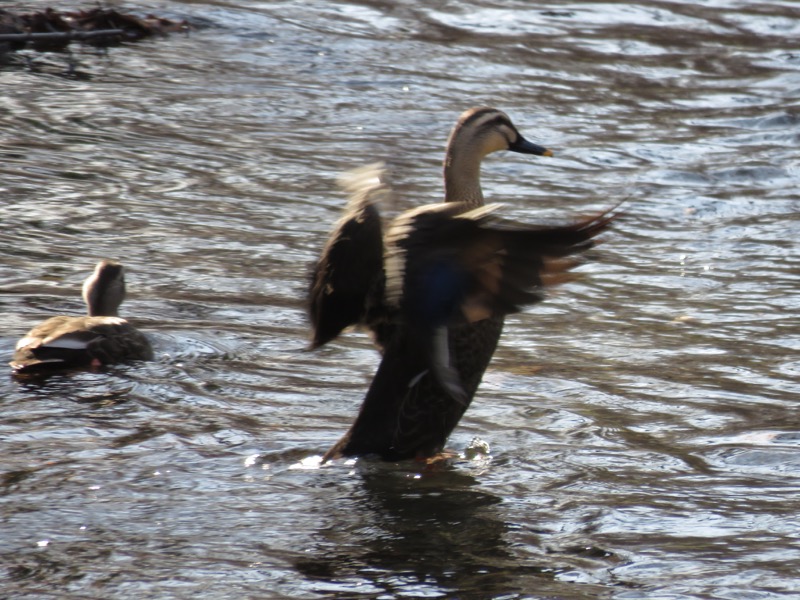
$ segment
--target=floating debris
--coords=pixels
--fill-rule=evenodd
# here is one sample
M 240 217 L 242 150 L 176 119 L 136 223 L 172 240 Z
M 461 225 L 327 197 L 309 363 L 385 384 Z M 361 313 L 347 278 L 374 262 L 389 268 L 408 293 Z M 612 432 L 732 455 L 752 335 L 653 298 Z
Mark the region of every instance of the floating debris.
M 150 14 L 140 17 L 112 9 L 100 7 L 88 10 L 61 11 L 51 8 L 31 13 L 16 14 L 7 10 L 0 9 L 0 55 L 29 47 L 40 52 L 55 51 L 64 51 L 72 41 L 80 41 L 96 46 L 104 47 L 154 36 L 164 36 L 176 32 L 188 32 L 191 28 L 186 19 L 179 22 Z

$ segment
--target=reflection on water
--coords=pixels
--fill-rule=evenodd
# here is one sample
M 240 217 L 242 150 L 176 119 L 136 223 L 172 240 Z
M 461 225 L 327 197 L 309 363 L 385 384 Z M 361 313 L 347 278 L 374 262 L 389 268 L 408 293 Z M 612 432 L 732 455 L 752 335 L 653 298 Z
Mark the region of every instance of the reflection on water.
M 63 373 L 40 382 L 0 382 L 0 530 L 3 591 L 15 597 L 333 597 L 770 598 L 800 593 L 796 575 L 800 370 L 798 334 L 798 90 L 800 11 L 794 2 L 571 2 L 532 8 L 529 2 L 378 3 L 171 1 L 137 3 L 137 9 L 204 24 L 192 34 L 112 49 L 107 56 L 75 48 L 83 78 L 66 78 L 64 56 L 29 54 L 38 71 L 21 64 L 0 64 L 0 220 L 0 339 L 7 355 L 31 325 L 57 312 L 80 314 L 79 283 L 98 258 L 119 257 L 129 269 L 125 314 L 151 336 L 158 360 L 94 373 Z M 522 220 L 589 212 L 625 199 L 627 217 L 581 270 L 587 275 L 530 312 L 512 317 L 479 394 L 449 444 L 460 452 L 474 436 L 491 444 L 491 456 L 437 466 L 337 462 L 319 469 L 317 459 L 349 426 L 379 358 L 363 336 L 354 335 L 309 354 L 303 304 L 307 268 L 343 204 L 334 182 L 340 171 L 380 159 L 389 163 L 399 198 L 387 213 L 439 198 L 440 165 L 446 134 L 463 108 L 497 104 L 535 141 L 554 148 L 555 157 L 534 163 L 512 155 L 491 156 L 482 174 L 485 194 Z
M 383 466 L 368 465 L 359 471 L 359 489 L 357 497 L 337 497 L 330 507 L 337 516 L 335 526 L 321 529 L 310 552 L 297 565 L 298 570 L 332 592 L 359 591 L 363 593 L 418 593 L 421 597 L 433 593 L 458 593 L 459 589 L 484 590 L 483 580 L 493 581 L 506 588 L 510 585 L 514 570 L 504 537 L 506 526 L 494 509 L 500 499 L 479 489 L 477 480 L 468 475 L 447 471 L 432 475 L 390 470 Z

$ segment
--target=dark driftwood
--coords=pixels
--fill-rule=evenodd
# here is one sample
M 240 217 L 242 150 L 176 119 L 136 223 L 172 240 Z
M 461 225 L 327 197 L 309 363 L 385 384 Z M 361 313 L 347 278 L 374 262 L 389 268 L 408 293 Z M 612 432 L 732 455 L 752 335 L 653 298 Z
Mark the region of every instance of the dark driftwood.
M 60 11 L 50 8 L 38 12 L 18 14 L 7 10 L 0 9 L 0 53 L 24 49 L 29 45 L 36 50 L 41 51 L 64 50 L 72 41 L 83 41 L 90 44 L 104 46 L 140 39 L 156 35 L 166 35 L 172 32 L 188 32 L 191 26 L 185 21 L 178 22 L 152 15 L 141 17 L 111 9 L 99 7 L 88 10 L 68 11 Z
M 16 33 L 4 34 L 0 33 L 0 43 L 5 42 L 47 42 L 69 40 L 74 40 L 79 41 L 107 37 L 115 37 L 127 35 L 124 29 L 109 29 L 107 30 L 85 31 L 51 32 L 47 33 Z

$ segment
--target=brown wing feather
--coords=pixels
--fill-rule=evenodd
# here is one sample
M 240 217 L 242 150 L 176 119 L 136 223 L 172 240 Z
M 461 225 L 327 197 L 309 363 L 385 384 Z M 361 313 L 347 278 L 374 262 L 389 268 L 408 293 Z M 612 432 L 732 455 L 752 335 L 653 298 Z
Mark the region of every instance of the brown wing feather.
M 588 217 L 571 224 L 559 226 L 527 226 L 501 221 L 489 215 L 479 217 L 477 231 L 473 233 L 472 242 L 461 255 L 472 276 L 471 285 L 461 306 L 461 312 L 468 322 L 474 322 L 493 314 L 502 315 L 519 311 L 523 306 L 542 301 L 545 288 L 565 283 L 576 278 L 570 271 L 582 262 L 569 256 L 584 252 L 594 245 L 596 237 L 609 227 L 616 216 L 607 212 Z
M 380 214 L 375 204 L 388 193 L 388 189 L 380 180 L 381 170 L 379 166 L 371 166 L 351 173 L 349 180 L 343 184 L 352 196 L 343 215 L 330 235 L 318 261 L 314 264 L 308 295 L 308 307 L 312 330 L 311 348 L 316 348 L 334 339 L 347 327 L 365 322 L 372 298 L 382 295 L 383 269 L 383 232 Z

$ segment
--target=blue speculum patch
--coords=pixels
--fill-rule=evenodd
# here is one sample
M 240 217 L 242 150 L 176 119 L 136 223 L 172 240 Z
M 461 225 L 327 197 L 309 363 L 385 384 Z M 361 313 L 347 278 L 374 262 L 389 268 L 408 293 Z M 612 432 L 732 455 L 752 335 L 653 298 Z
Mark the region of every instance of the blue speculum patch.
M 463 300 L 467 285 L 467 275 L 464 271 L 451 261 L 441 259 L 430 263 L 420 272 L 418 276 L 406 284 L 406 305 L 411 317 L 421 325 L 433 328 L 447 323 L 458 306 Z

